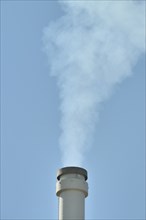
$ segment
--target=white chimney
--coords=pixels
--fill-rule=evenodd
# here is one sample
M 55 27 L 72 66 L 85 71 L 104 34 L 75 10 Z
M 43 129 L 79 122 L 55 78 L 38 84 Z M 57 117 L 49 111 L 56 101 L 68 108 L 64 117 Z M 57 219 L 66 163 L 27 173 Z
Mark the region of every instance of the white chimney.
M 88 195 L 88 183 L 86 182 L 87 178 L 87 172 L 85 169 L 78 167 L 65 167 L 63 168 L 58 170 L 57 175 L 56 194 L 59 198 L 59 220 L 84 220 L 85 214 L 85 199 Z

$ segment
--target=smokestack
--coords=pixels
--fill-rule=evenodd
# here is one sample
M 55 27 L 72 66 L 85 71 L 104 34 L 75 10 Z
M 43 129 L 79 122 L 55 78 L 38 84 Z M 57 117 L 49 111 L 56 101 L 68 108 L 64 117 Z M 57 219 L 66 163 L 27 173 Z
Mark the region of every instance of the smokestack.
M 59 220 L 84 220 L 85 212 L 85 199 L 88 195 L 88 184 L 86 181 L 88 177 L 87 176 L 87 172 L 85 169 L 78 167 L 65 167 L 58 170 L 57 175 L 56 194 L 59 198 Z

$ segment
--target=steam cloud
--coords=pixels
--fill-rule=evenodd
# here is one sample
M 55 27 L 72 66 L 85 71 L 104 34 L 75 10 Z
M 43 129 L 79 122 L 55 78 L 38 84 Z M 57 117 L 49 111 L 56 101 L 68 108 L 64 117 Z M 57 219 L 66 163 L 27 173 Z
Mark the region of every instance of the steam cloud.
M 141 54 L 145 52 L 144 43 L 145 39 L 144 34 L 145 29 L 144 2 L 134 1 L 60 1 L 64 14 L 61 18 L 56 21 L 50 23 L 48 27 L 44 31 L 44 44 L 48 57 L 51 75 L 56 76 L 60 92 L 62 118 L 61 121 L 61 127 L 62 131 L 60 139 L 60 143 L 62 154 L 62 159 L 63 165 L 77 165 L 81 167 L 85 152 L 89 149 L 91 140 L 98 117 L 99 113 L 100 104 L 109 97 L 112 92 L 114 87 L 117 83 L 121 83 L 124 79 L 132 74 L 132 70 Z

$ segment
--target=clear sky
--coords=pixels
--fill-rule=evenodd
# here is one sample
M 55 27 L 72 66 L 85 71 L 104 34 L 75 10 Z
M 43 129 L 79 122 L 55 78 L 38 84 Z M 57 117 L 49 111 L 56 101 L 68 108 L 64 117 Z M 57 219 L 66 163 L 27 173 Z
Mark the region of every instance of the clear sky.
M 42 41 L 43 31 L 50 21 L 54 21 L 64 13 L 57 1 L 1 1 L 1 116 L 1 219 L 57 219 L 58 214 L 57 205 L 57 198 L 55 194 L 56 172 L 62 165 L 60 157 L 59 143 L 60 127 L 59 127 L 61 115 L 59 108 L 60 104 L 58 87 L 55 78 L 50 77 L 48 65 L 46 56 L 42 49 L 43 45 Z M 84 167 L 88 170 L 89 176 L 89 195 L 86 201 L 86 219 L 145 219 L 145 121 L 145 58 L 142 54 L 133 70 L 133 75 L 117 86 L 113 94 L 102 106 L 100 113 L 100 118 L 97 124 L 92 147 L 86 154 L 84 162 Z

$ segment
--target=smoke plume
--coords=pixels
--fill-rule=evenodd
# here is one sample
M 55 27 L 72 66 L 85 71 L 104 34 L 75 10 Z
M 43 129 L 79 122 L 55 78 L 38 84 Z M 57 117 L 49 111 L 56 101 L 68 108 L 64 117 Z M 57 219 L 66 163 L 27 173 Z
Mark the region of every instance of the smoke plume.
M 43 35 L 45 50 L 48 57 L 51 75 L 56 77 L 60 93 L 61 106 L 60 107 L 62 115 L 61 122 L 61 128 L 62 132 L 60 138 L 60 145 L 62 153 L 62 159 L 63 165 L 82 165 L 85 152 L 89 149 L 94 130 L 99 114 L 100 104 L 110 96 L 113 91 L 115 85 L 121 82 L 132 74 L 133 69 L 141 54 L 145 52 L 144 43 L 145 40 L 144 35 L 145 28 L 144 1 L 101 1 L 60 1 L 59 3 L 64 11 L 64 15 L 56 21 L 50 23 L 48 27 L 44 29 L 44 37 Z

